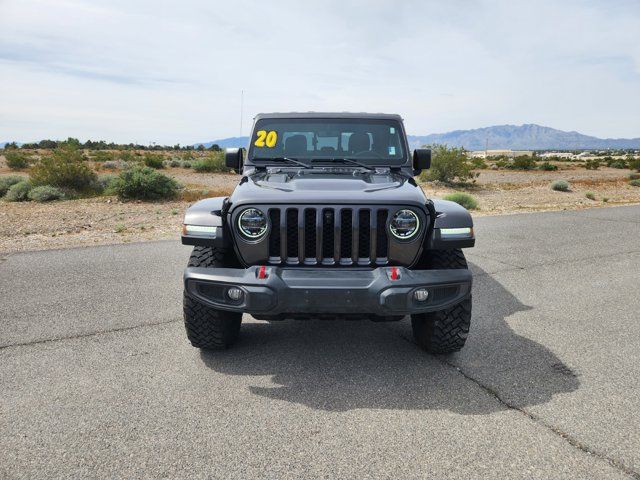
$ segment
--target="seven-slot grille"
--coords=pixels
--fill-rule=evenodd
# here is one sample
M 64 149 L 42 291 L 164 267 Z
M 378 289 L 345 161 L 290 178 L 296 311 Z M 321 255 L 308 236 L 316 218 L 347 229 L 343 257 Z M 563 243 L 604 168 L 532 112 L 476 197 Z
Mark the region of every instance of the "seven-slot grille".
M 342 265 L 385 265 L 388 261 L 388 242 L 387 229 L 388 209 L 375 207 L 288 207 L 270 208 L 268 212 L 271 227 L 269 235 L 269 264 Z

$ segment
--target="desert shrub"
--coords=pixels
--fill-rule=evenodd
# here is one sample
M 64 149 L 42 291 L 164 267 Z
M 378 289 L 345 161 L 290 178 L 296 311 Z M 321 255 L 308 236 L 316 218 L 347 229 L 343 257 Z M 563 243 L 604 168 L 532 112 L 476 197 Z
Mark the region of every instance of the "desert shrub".
M 5 196 L 8 201 L 16 202 L 28 200 L 28 194 L 32 187 L 31 183 L 27 180 L 23 180 L 11 186 Z
M 601 164 L 599 159 L 587 159 L 585 163 L 585 168 L 588 170 L 598 170 Z
M 114 170 L 119 168 L 119 162 L 114 160 L 108 160 L 103 163 L 102 167 L 109 170 Z
M 629 175 L 629 179 L 632 180 L 636 180 L 640 179 L 640 173 L 630 173 Z
M 181 166 L 181 164 L 180 160 L 174 159 L 173 159 L 169 161 L 169 166 L 173 168 L 176 168 Z
M 636 157 L 629 160 L 628 161 L 628 168 L 632 170 L 637 170 L 635 171 L 640 172 L 640 157 Z
M 554 171 L 558 170 L 558 167 L 557 166 L 545 161 L 546 162 L 541 163 L 538 167 L 540 170 L 549 171 Z
M 16 151 L 6 151 L 5 156 L 8 167 L 13 170 L 26 169 L 29 165 L 30 156 L 24 152 Z
M 420 179 L 424 181 L 439 181 L 445 183 L 451 183 L 455 181 L 463 182 L 473 178 L 477 175 L 473 171 L 473 165 L 463 148 L 449 147 L 445 145 L 431 145 L 432 153 L 431 169 L 425 171 L 420 175 Z
M 116 156 L 112 153 L 107 151 L 98 150 L 93 153 L 91 157 L 91 160 L 99 162 L 113 162 Z
M 183 161 L 182 164 L 183 168 L 188 169 L 190 169 L 192 166 L 191 162 L 187 161 Z
M 629 185 L 636 187 L 640 187 L 640 179 L 636 179 L 629 181 Z
M 111 187 L 113 183 L 117 176 L 112 174 L 106 174 L 102 175 L 99 175 L 95 183 L 94 189 L 98 193 L 105 193 L 109 194 L 114 193 Z
M 137 166 L 123 172 L 111 182 L 109 189 L 121 199 L 132 199 L 151 200 L 166 199 L 175 197 L 181 187 L 174 179 L 157 171 L 153 168 Z
M 603 203 L 607 203 L 609 200 L 609 198 L 607 197 L 603 197 L 602 200 Z
M 477 200 L 472 196 L 466 193 L 460 192 L 453 192 L 455 193 L 448 194 L 443 197 L 443 199 L 455 202 L 467 209 L 470 210 L 476 209 L 478 205 Z
M 164 168 L 164 160 L 162 156 L 157 154 L 149 153 L 144 154 L 144 164 L 149 167 L 156 169 L 160 169 Z
M 83 192 L 91 191 L 97 178 L 96 173 L 85 163 L 83 153 L 79 150 L 71 146 L 63 146 L 53 151 L 51 155 L 43 157 L 39 163 L 31 170 L 30 175 L 31 180 L 34 185 L 49 185 L 60 188 Z
M 472 163 L 474 169 L 486 169 L 489 167 L 488 166 L 484 159 L 479 157 L 476 157 L 471 159 L 471 163 Z
M 43 185 L 32 188 L 28 193 L 28 198 L 33 201 L 42 202 L 57 200 L 64 198 L 64 192 L 58 188 L 47 185 Z
M 585 195 L 586 198 L 590 200 L 595 200 L 595 194 L 591 192 L 587 192 Z
M 623 159 L 616 159 L 610 156 L 605 156 L 604 160 L 607 166 L 613 168 L 622 169 L 627 168 L 627 164 L 625 160 Z
M 116 156 L 121 160 L 127 162 L 131 162 L 135 160 L 135 156 L 130 152 L 126 151 L 119 151 Z
M 556 191 L 560 191 L 564 192 L 569 191 L 570 187 L 570 184 L 565 180 L 556 180 L 558 181 L 554 181 L 551 185 L 551 189 Z
M 228 172 L 229 170 L 226 166 L 222 155 L 213 153 L 202 159 L 191 162 L 192 168 L 198 172 Z
M 3 197 L 7 192 L 11 186 L 16 184 L 26 179 L 22 176 L 14 175 L 9 175 L 7 176 L 0 176 L 0 197 Z
M 510 167 L 510 162 L 506 159 L 502 158 L 495 161 L 495 164 L 498 168 L 505 169 Z
M 522 155 L 524 156 L 518 156 L 514 158 L 511 163 L 511 167 L 510 168 L 518 170 L 531 170 L 536 168 L 536 163 L 534 158 L 530 156 Z

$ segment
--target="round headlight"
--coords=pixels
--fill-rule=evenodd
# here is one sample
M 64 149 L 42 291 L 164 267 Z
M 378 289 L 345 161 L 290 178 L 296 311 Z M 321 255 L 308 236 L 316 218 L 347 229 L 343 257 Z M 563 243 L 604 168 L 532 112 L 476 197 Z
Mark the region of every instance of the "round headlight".
M 238 228 L 242 235 L 251 240 L 256 240 L 262 237 L 266 232 L 268 227 L 267 218 L 263 212 L 254 208 L 249 208 L 241 212 L 238 218 Z
M 395 213 L 390 223 L 390 232 L 397 238 L 403 240 L 411 238 L 418 232 L 420 223 L 418 215 L 412 210 L 404 209 Z

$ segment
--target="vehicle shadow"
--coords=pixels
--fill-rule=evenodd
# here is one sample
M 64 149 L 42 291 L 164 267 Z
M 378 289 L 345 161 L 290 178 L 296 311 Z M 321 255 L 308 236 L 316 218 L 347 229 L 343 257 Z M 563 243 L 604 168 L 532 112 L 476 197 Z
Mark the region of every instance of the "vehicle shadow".
M 291 321 L 267 323 L 252 322 L 243 324 L 242 338 L 235 348 L 220 352 L 201 352 L 201 359 L 207 367 L 223 374 L 245 376 L 271 376 L 273 387 L 250 386 L 248 390 L 253 394 L 323 410 L 340 411 L 363 408 L 388 409 L 441 409 L 463 414 L 487 414 L 509 408 L 491 395 L 481 394 L 479 384 L 513 406 L 524 407 L 548 402 L 555 395 L 576 390 L 580 384 L 576 375 L 552 352 L 544 346 L 515 333 L 505 321 L 509 316 L 532 308 L 524 305 L 490 275 L 474 265 L 474 313 L 470 336 L 463 352 L 446 356 L 434 356 L 421 351 L 413 342 L 409 320 L 386 324 L 369 322 L 317 321 Z

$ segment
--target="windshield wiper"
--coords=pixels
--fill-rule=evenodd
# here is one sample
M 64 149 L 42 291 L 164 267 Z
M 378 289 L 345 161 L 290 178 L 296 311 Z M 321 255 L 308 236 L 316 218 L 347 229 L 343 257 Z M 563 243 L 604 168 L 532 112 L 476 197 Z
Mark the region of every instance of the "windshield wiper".
M 375 167 L 362 163 L 350 158 L 339 157 L 337 158 L 320 158 L 311 160 L 314 162 L 316 161 L 320 162 L 321 161 L 331 162 L 329 163 L 337 162 L 346 163 L 364 168 L 368 170 L 375 171 Z
M 274 157 L 270 158 L 254 158 L 253 161 L 259 160 L 260 161 L 266 161 L 280 163 L 289 163 L 299 165 L 305 168 L 311 168 L 311 166 L 297 159 L 289 157 Z

